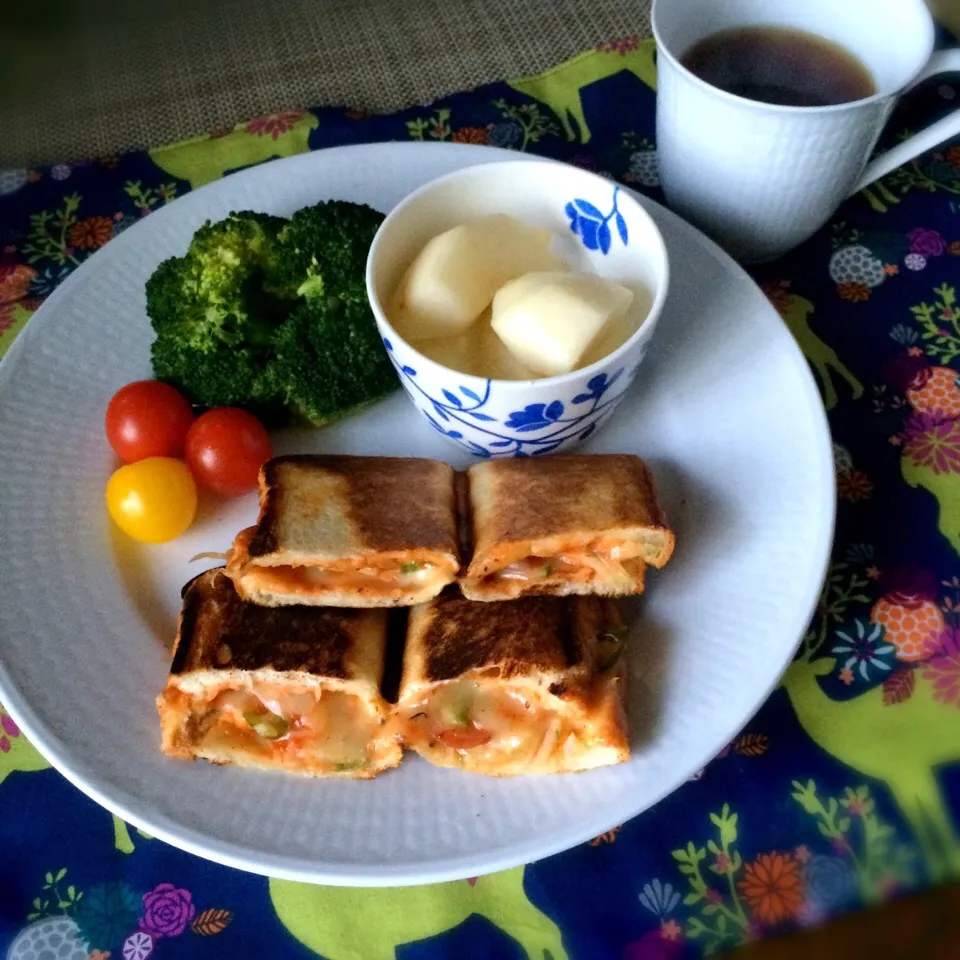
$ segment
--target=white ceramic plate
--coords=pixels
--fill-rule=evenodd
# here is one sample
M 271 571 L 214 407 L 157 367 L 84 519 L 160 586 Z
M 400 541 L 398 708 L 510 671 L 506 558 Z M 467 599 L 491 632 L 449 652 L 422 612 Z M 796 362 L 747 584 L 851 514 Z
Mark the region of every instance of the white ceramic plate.
M 636 452 L 650 460 L 677 534 L 678 548 L 669 568 L 652 575 L 634 625 L 631 654 L 630 715 L 634 758 L 626 765 L 574 776 L 497 780 L 431 767 L 416 757 L 372 782 L 326 782 L 173 761 L 160 754 L 154 698 L 164 684 L 181 585 L 201 568 L 187 559 L 200 550 L 225 550 L 235 531 L 255 518 L 255 496 L 206 508 L 186 538 L 160 547 L 137 546 L 113 530 L 103 505 L 103 487 L 115 463 L 101 430 L 105 404 L 117 387 L 150 374 L 143 282 L 161 259 L 183 251 L 197 225 L 245 207 L 284 215 L 325 197 L 362 201 L 386 211 L 414 188 L 457 167 L 503 158 L 498 151 L 469 146 L 391 143 L 326 150 L 265 164 L 192 192 L 131 228 L 90 259 L 49 298 L 0 367 L 0 698 L 36 746 L 73 783 L 122 818 L 179 847 L 235 867 L 286 878 L 339 884 L 392 885 L 461 878 L 532 861 L 587 840 L 650 807 L 706 763 L 750 717 L 777 683 L 812 612 L 827 560 L 833 525 L 833 464 L 823 409 L 804 359 L 776 313 L 748 277 L 714 245 L 662 208 L 644 200 L 663 231 L 671 258 L 672 290 L 650 352 L 630 395 L 585 451 Z M 375 409 L 327 430 L 291 432 L 278 438 L 278 450 L 426 456 L 466 466 L 467 456 L 432 430 L 400 391 Z

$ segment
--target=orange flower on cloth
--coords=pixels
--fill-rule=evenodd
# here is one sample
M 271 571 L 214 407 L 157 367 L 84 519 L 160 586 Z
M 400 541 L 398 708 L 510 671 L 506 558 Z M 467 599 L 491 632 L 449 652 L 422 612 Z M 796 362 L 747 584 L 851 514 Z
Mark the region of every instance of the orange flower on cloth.
M 850 281 L 837 284 L 837 291 L 840 297 L 851 302 L 861 302 L 870 298 L 870 288 L 864 283 L 856 281 Z
M 757 919 L 766 925 L 772 926 L 798 916 L 803 906 L 804 899 L 803 884 L 798 863 L 792 855 L 787 853 L 762 853 L 744 868 L 744 877 L 739 884 L 740 892 L 753 911 Z
M 872 482 L 866 473 L 850 466 L 837 472 L 837 490 L 839 498 L 852 502 L 857 502 L 869 499 L 872 494 L 873 488 Z
M 0 304 L 12 303 L 23 298 L 26 294 L 31 282 L 37 275 L 37 271 L 31 267 L 20 264 L 0 264 Z
M 761 290 L 768 298 L 776 310 L 783 316 L 789 307 L 791 301 L 790 284 L 790 280 L 781 280 L 775 282 L 769 281 L 760 284 Z
M 451 137 L 454 142 L 466 143 L 480 145 L 486 145 L 489 139 L 489 135 L 486 127 L 466 127 L 455 131 Z
M 305 115 L 303 111 L 285 111 L 278 114 L 256 118 L 245 125 L 246 132 L 259 135 L 270 135 L 274 141 L 282 134 L 290 131 L 299 120 Z
M 960 146 L 954 145 L 946 152 L 946 161 L 958 169 L 960 169 Z
M 68 239 L 72 247 L 83 250 L 91 250 L 99 248 L 108 242 L 113 237 L 113 222 L 110 217 L 102 216 L 96 216 L 79 221 L 69 228 Z

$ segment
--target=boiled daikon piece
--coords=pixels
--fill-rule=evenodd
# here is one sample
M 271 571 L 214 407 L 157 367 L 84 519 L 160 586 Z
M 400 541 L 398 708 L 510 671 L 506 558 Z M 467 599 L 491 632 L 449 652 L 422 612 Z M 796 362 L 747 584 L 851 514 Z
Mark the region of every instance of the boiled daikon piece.
M 523 364 L 510 350 L 492 328 L 489 310 L 471 328 L 471 334 L 475 331 L 474 341 L 476 348 L 476 354 L 471 371 L 477 375 L 493 379 L 510 380 L 532 380 L 542 376 Z
M 530 271 L 563 270 L 566 264 L 550 249 L 551 231 L 524 225 L 508 215 L 496 214 L 452 228 L 428 241 L 403 276 L 393 300 L 391 320 L 400 335 L 409 340 L 423 340 L 456 335 L 469 327 L 490 304 L 497 290 L 510 281 Z
M 505 285 L 494 297 L 492 312 L 492 328 L 513 354 L 524 366 L 547 376 L 565 374 L 575 369 L 581 357 L 611 319 L 625 314 L 633 299 L 633 292 L 622 285 L 596 275 L 548 271 L 527 274 Z
M 442 365 L 460 372 L 485 378 L 508 380 L 524 380 L 535 379 L 541 376 L 523 365 L 510 351 L 490 326 L 491 313 L 489 308 L 482 313 L 480 318 L 464 332 L 453 336 L 413 342 L 416 349 L 430 359 Z
M 479 350 L 478 323 L 467 328 L 464 332 L 451 336 L 413 342 L 413 346 L 421 353 L 438 364 L 463 373 L 474 375 L 482 375 L 478 369 Z

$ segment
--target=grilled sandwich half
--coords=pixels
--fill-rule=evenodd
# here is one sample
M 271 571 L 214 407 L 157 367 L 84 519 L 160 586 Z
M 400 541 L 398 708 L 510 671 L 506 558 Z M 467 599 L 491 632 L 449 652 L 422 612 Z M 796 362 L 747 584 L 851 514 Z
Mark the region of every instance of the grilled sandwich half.
M 407 606 L 429 600 L 456 578 L 459 568 L 454 472 L 447 464 L 425 459 L 346 456 L 287 456 L 265 462 L 260 474 L 260 514 L 257 526 L 240 531 L 228 556 L 227 571 L 243 598 L 268 607 L 293 604 L 352 607 Z
M 673 553 L 674 537 L 658 504 L 649 470 L 640 458 L 629 455 L 586 455 L 490 460 L 474 465 L 467 471 L 474 554 L 460 586 L 468 598 L 481 601 L 509 600 L 524 595 L 591 594 L 617 596 L 643 593 L 646 566 L 662 567 Z
M 411 609 L 394 725 L 402 742 L 436 765 L 499 776 L 580 771 L 628 760 L 629 752 L 623 703 L 625 676 L 621 654 L 625 632 L 612 601 L 597 597 L 529 597 L 502 603 L 480 603 L 468 600 L 453 588 L 431 602 Z
M 380 691 L 386 653 L 386 610 L 351 610 L 311 607 L 266 608 L 243 601 L 222 569 L 203 573 L 185 587 L 173 660 L 166 686 L 157 700 L 164 751 L 171 756 L 264 769 L 280 769 L 313 776 L 367 779 L 400 763 L 402 751 L 387 721 L 391 712 Z

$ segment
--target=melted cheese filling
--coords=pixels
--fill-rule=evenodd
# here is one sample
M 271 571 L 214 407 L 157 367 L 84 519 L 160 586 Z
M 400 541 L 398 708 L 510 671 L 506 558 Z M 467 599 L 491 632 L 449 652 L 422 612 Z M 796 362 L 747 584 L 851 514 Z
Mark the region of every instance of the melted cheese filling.
M 599 540 L 589 544 L 583 551 L 569 550 L 547 557 L 532 555 L 506 565 L 484 578 L 486 582 L 499 585 L 514 584 L 518 593 L 531 584 L 538 584 L 580 582 L 588 583 L 596 580 L 628 590 L 633 587 L 635 580 L 625 569 L 622 562 L 640 556 L 642 552 L 639 544 Z
M 602 703 L 604 684 L 600 681 L 585 710 L 557 710 L 546 705 L 531 691 L 511 689 L 499 684 L 462 680 L 439 686 L 418 702 L 402 705 L 402 737 L 408 745 L 438 762 L 492 772 L 508 769 L 531 773 L 575 769 L 595 764 L 587 758 L 593 752 L 598 758 L 607 748 L 616 749 L 602 734 L 608 718 L 593 723 L 589 714 L 610 708 Z
M 363 767 L 375 759 L 371 746 L 381 724 L 380 718 L 359 697 L 339 691 L 316 690 L 264 684 L 253 689 L 230 689 L 220 691 L 207 702 L 194 708 L 199 718 L 202 732 L 197 745 L 219 750 L 240 751 L 279 765 L 293 764 L 307 759 L 312 767 L 328 772 L 344 771 Z
M 435 582 L 443 575 L 443 571 L 434 564 L 419 562 L 414 570 L 412 563 L 381 569 L 371 566 L 347 569 L 313 566 L 249 566 L 244 574 L 258 589 L 302 596 L 311 596 L 333 591 L 359 592 L 399 598 L 412 590 L 419 590 Z

